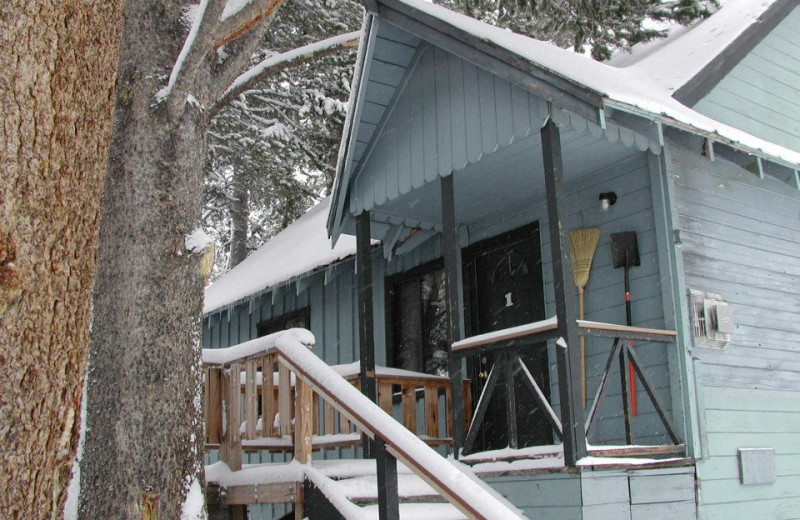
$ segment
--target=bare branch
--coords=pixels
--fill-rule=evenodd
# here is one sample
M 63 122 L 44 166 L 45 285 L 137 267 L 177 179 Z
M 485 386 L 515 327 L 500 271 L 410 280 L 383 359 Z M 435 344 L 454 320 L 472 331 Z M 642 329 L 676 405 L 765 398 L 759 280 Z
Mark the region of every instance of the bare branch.
M 270 18 L 285 0 L 251 0 L 251 2 L 238 11 L 219 20 L 219 24 L 215 28 L 213 33 L 214 45 L 215 50 L 239 38 L 252 29 L 256 28 L 261 22 Z
M 294 66 L 307 61 L 338 52 L 344 49 L 355 47 L 358 43 L 361 33 L 360 31 L 354 31 L 309 44 L 286 52 L 270 56 L 235 79 L 216 101 L 207 108 L 213 114 L 230 99 L 244 91 L 257 81 L 268 75 L 273 74 L 290 66 Z
M 208 117 L 212 119 L 219 106 L 218 99 L 231 83 L 237 77 L 250 65 L 251 58 L 263 41 L 265 32 L 271 22 L 272 17 L 266 17 L 261 20 L 257 26 L 225 47 L 225 60 L 215 65 L 212 69 L 208 87 L 209 99 L 207 103 L 209 110 Z

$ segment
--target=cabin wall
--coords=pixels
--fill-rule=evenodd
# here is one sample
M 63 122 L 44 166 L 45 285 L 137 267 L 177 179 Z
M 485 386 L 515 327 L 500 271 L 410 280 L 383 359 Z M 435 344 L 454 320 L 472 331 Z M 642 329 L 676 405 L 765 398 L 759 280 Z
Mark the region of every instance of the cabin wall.
M 796 7 L 792 12 L 724 77 L 694 108 L 701 113 L 767 140 L 795 150 L 800 150 L 800 70 L 800 7 Z
M 669 167 L 674 189 L 674 202 L 679 218 L 680 246 L 686 289 L 695 289 L 719 294 L 731 305 L 736 328 L 727 347 L 721 350 L 692 345 L 699 408 L 702 457 L 697 464 L 700 512 L 703 519 L 744 518 L 800 518 L 800 398 L 800 320 L 800 202 L 800 190 L 769 177 L 763 179 L 722 159 L 711 162 L 682 148 L 673 148 Z M 768 448 L 774 450 L 775 482 L 771 484 L 741 485 L 738 454 L 740 448 Z
M 578 474 L 562 472 L 484 477 L 485 481 L 525 513 L 526 518 L 533 520 L 650 520 L 658 519 L 691 520 L 697 519 L 694 467 L 679 467 L 665 469 L 583 470 Z
M 647 153 L 633 152 L 629 157 L 611 166 L 569 183 L 567 187 L 567 204 L 569 208 L 568 228 L 599 227 L 602 231 L 585 296 L 587 320 L 625 324 L 623 269 L 613 269 L 608 233 L 633 230 L 637 232 L 642 265 L 631 269 L 633 325 L 660 328 L 665 326 L 657 237 L 653 213 L 648 157 Z M 305 288 L 298 295 L 294 282 L 276 291 L 274 303 L 271 292 L 255 297 L 250 301 L 211 314 L 204 319 L 204 347 L 213 348 L 229 346 L 256 337 L 256 324 L 310 306 L 311 330 L 317 339 L 316 353 L 329 364 L 348 363 L 358 360 L 357 296 L 353 259 L 338 263 L 326 276 L 322 271 L 300 285 Z M 461 238 L 463 247 L 534 221 L 539 220 L 545 286 L 546 314 L 555 315 L 554 296 L 546 204 L 539 195 L 522 206 L 507 209 L 467 228 Z M 382 248 L 375 249 L 373 267 L 376 363 L 386 364 L 386 329 L 389 319 L 386 315 L 385 278 L 441 258 L 441 241 L 436 236 L 403 256 L 384 261 Z M 624 435 L 619 372 L 615 362 L 610 381 L 598 411 L 599 421 L 588 437 L 594 444 L 623 444 Z M 669 414 L 672 409 L 671 382 L 668 355 L 674 344 L 641 344 L 634 345 Z M 638 414 L 632 418 L 633 442 L 640 444 L 661 444 L 669 441 L 649 399 L 638 385 Z M 593 397 L 611 348 L 611 340 L 588 338 L 587 343 L 587 409 Z M 557 410 L 559 404 L 555 348 L 552 343 L 549 348 L 551 399 Z M 605 191 L 616 191 L 619 200 L 607 213 L 598 209 L 598 194 Z

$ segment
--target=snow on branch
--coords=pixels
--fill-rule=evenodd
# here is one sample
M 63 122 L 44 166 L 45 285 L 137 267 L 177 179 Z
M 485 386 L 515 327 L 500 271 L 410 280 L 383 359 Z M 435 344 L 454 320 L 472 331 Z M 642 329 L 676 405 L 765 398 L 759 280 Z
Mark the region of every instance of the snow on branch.
M 248 88 L 255 82 L 274 71 L 347 48 L 356 46 L 361 36 L 361 31 L 353 31 L 309 44 L 283 53 L 272 55 L 237 77 L 214 104 L 215 108 L 219 106 Z
M 227 4 L 220 17 L 214 32 L 214 48 L 217 49 L 238 38 L 252 29 L 267 18 L 271 17 L 284 0 L 228 0 Z
M 156 93 L 156 99 L 159 103 L 169 97 L 176 82 L 183 69 L 186 59 L 194 46 L 201 26 L 206 18 L 206 11 L 210 0 L 201 0 L 193 20 L 192 26 L 179 55 L 173 66 L 167 85 Z

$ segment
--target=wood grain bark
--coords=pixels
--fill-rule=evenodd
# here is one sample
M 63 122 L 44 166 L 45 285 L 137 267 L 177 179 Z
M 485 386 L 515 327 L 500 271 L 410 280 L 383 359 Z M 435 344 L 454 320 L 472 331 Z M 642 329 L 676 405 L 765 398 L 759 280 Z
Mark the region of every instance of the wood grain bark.
M 0 191 L 0 368 L 0 459 L 4 462 L 0 511 L 3 518 L 60 518 L 77 440 L 80 404 L 90 325 L 90 295 L 95 266 L 99 204 L 108 151 L 122 9 L 120 1 L 93 2 L 5 0 L 0 5 Z

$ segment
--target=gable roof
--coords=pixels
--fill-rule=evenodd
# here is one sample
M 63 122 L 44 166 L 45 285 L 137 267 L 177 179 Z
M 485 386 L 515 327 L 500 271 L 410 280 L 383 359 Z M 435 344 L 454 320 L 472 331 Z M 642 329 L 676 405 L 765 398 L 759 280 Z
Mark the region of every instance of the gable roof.
M 800 164 L 800 153 L 761 139 L 696 112 L 673 96 L 684 86 L 706 73 L 715 60 L 743 38 L 755 39 L 753 35 L 769 30 L 764 20 L 773 20 L 797 4 L 797 0 L 730 0 L 716 13 L 649 54 L 624 67 L 595 61 L 585 56 L 490 25 L 420 0 L 377 0 L 377 12 L 368 16 L 360 50 L 350 107 L 340 150 L 332 208 L 328 220 L 329 235 L 336 241 L 341 231 L 348 186 L 360 163 L 353 161 L 355 142 L 361 120 L 360 107 L 363 102 L 363 88 L 369 77 L 369 66 L 377 29 L 390 25 L 447 50 L 517 84 L 567 110 L 601 125 L 608 110 L 625 113 L 719 142 L 743 153 L 756 155 L 791 169 L 797 169 Z

